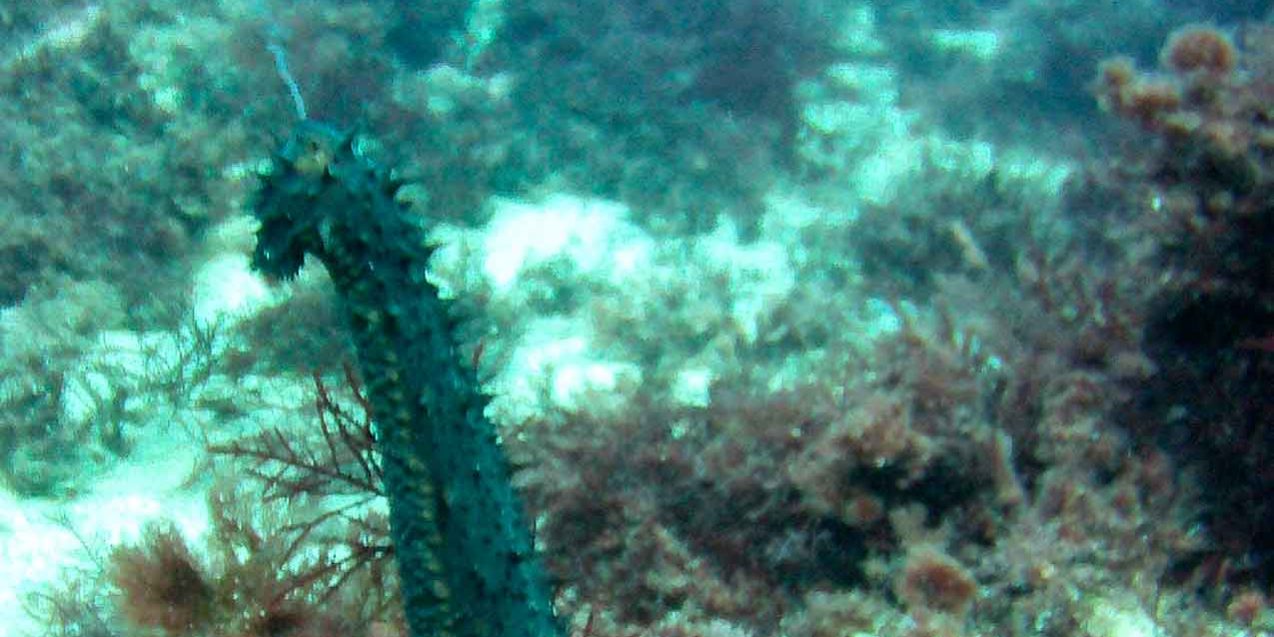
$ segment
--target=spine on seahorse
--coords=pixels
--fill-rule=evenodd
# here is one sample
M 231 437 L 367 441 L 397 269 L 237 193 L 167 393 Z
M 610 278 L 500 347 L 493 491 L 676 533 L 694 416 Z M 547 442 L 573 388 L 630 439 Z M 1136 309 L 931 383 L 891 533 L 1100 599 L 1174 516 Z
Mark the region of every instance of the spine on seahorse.
M 456 348 L 453 319 L 435 287 L 425 277 L 429 253 L 422 221 L 393 198 L 399 184 L 357 152 L 350 138 L 312 121 L 301 122 L 266 174 L 252 211 L 260 222 L 252 265 L 276 280 L 294 278 L 308 253 L 323 262 L 340 295 L 353 335 L 376 427 L 407 620 L 411 637 L 559 637 L 562 632 L 552 610 L 547 581 L 510 476 L 496 428 L 483 414 L 487 403 L 472 368 L 462 363 Z

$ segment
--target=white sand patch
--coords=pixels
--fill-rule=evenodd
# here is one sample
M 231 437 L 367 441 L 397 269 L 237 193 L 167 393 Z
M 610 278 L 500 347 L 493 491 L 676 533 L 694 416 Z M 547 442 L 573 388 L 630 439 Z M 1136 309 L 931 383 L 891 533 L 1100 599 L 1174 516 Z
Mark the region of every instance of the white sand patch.
M 181 443 L 183 436 L 162 435 L 140 443 L 130 460 L 94 483 L 89 492 L 68 502 L 19 499 L 7 490 L 0 491 L 0 625 L 5 635 L 40 635 L 43 628 L 25 612 L 24 599 L 59 582 L 69 568 L 92 566 L 92 558 L 84 547 L 86 542 L 97 556 L 107 555 L 113 546 L 138 539 L 141 530 L 150 520 L 172 520 L 188 539 L 202 536 L 208 527 L 204 496 L 181 486 L 192 475 L 199 452 L 193 446 Z
M 629 209 L 616 202 L 556 194 L 537 204 L 498 199 L 495 214 L 486 231 L 485 246 L 485 273 L 497 290 L 509 290 L 523 270 L 556 259 L 568 259 L 578 273 L 595 273 L 606 270 L 615 278 L 631 275 L 649 259 L 650 241 L 626 221 Z

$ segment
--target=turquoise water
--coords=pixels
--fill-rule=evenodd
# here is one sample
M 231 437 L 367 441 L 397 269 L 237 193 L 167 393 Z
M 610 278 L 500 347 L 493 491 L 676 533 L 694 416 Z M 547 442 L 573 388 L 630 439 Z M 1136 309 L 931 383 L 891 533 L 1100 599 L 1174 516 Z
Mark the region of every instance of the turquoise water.
M 0 635 L 568 635 L 576 636 L 1253 635 L 1273 633 L 1274 263 L 1273 31 L 1267 2 L 708 0 L 704 1 L 64 1 L 0 4 L 0 133 L 6 140 L 0 194 Z M 535 599 L 552 605 L 556 619 L 542 622 Z

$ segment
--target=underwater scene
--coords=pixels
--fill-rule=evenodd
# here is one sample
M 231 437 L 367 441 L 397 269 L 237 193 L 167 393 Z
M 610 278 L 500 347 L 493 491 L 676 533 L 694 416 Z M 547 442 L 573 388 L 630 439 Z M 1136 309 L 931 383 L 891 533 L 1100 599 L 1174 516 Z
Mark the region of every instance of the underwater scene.
M 0 0 L 0 637 L 1230 637 L 1274 635 L 1274 6 L 1260 0 Z

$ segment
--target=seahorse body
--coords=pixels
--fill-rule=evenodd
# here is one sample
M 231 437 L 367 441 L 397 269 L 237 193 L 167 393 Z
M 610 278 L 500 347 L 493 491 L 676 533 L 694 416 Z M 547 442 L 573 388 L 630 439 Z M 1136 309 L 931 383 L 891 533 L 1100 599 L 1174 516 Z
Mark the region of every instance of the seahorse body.
M 453 335 L 454 322 L 425 273 L 430 249 L 421 220 L 393 199 L 399 184 L 357 152 L 351 139 L 315 121 L 301 122 L 265 177 L 252 211 L 261 223 L 252 266 L 277 280 L 294 278 L 308 253 L 322 261 L 343 300 L 379 435 L 378 440 L 409 629 L 413 637 L 553 637 L 562 634 L 552 610 L 544 571 L 537 557 L 493 424 L 483 414 L 488 399 L 481 393 L 473 370 L 459 361 Z

